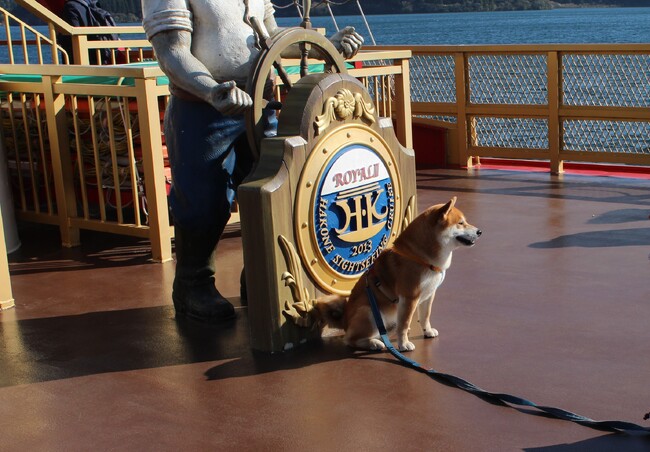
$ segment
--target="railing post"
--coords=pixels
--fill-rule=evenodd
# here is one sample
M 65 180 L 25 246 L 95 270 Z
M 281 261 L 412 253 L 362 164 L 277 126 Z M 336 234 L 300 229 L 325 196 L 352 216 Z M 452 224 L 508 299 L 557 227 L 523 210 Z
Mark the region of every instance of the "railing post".
M 547 55 L 547 69 L 548 73 L 547 77 L 548 83 L 547 89 L 548 97 L 548 137 L 550 160 L 550 170 L 552 174 L 559 174 L 563 172 L 563 162 L 560 158 L 561 140 L 559 111 L 561 86 L 561 77 L 560 56 L 558 51 L 550 51 Z
M 55 84 L 62 83 L 62 76 L 42 76 L 42 82 L 44 95 L 48 134 L 52 159 L 52 167 L 56 198 L 57 212 L 62 243 L 66 248 L 80 245 L 79 229 L 70 226 L 70 219 L 78 216 L 76 205 L 76 199 L 74 187 L 73 168 L 70 151 L 68 135 L 68 128 L 65 105 L 65 94 L 55 94 L 54 89 Z
M 4 228 L 1 209 L 0 205 L 0 311 L 14 307 L 14 302 L 11 285 L 7 254 L 6 244 L 4 234 Z
M 137 93 L 138 118 L 141 137 L 142 155 L 142 161 L 144 176 L 145 193 L 147 197 L 149 212 L 149 218 L 150 238 L 152 250 L 152 259 L 157 262 L 166 262 L 172 260 L 171 241 L 172 236 L 169 218 L 166 185 L 164 177 L 164 164 L 162 152 L 162 144 L 160 122 L 160 114 L 158 100 L 156 93 L 156 79 L 142 79 L 138 78 L 135 82 Z
M 59 53 L 57 49 L 58 41 L 56 30 L 53 24 L 48 24 L 49 38 L 52 42 L 51 51 L 52 64 L 60 64 L 61 62 L 59 57 Z
M 403 58 L 400 63 L 401 67 L 401 73 L 395 76 L 396 102 L 397 127 L 396 134 L 398 139 L 403 146 L 410 149 L 413 149 L 412 132 L 412 118 L 410 92 L 410 63 L 408 58 Z
M 73 59 L 75 64 L 82 65 L 89 65 L 90 63 L 88 47 L 88 41 L 87 36 L 82 34 L 83 35 L 72 35 L 73 51 Z
M 468 153 L 468 126 L 466 112 L 466 107 L 468 102 L 469 84 L 468 64 L 465 53 L 457 53 L 454 55 L 455 65 L 455 79 L 457 112 L 457 141 L 459 162 L 461 167 L 473 168 L 472 158 Z

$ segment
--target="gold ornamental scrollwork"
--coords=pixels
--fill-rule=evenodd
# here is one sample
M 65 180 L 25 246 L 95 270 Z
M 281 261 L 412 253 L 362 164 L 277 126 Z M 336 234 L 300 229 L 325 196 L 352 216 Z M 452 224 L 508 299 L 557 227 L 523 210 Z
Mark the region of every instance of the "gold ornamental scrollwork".
M 403 232 L 410 223 L 412 222 L 416 215 L 415 214 L 416 205 L 415 204 L 416 200 L 415 196 L 411 196 L 408 201 L 407 206 L 405 210 L 404 217 L 402 224 L 402 228 L 401 232 Z
M 321 134 L 333 121 L 339 120 L 358 119 L 360 118 L 369 124 L 373 124 L 376 120 L 374 116 L 375 110 L 372 102 L 365 102 L 361 93 L 353 93 L 347 89 L 340 89 L 336 95 L 329 98 L 323 103 L 323 114 L 316 117 L 315 123 L 317 135 Z
M 284 236 L 280 235 L 278 238 L 278 242 L 288 268 L 280 277 L 290 289 L 293 297 L 293 304 L 286 299 L 283 314 L 297 325 L 303 327 L 310 327 L 315 326 L 310 314 L 313 308 L 313 303 L 306 288 L 304 287 L 303 283 L 300 259 L 293 244 L 287 240 Z

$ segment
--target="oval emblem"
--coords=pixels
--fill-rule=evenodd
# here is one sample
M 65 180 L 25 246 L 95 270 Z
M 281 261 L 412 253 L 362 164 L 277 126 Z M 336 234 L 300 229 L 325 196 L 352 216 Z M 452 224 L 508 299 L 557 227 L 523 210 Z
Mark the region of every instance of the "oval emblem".
M 336 130 L 322 139 L 311 154 L 303 170 L 295 206 L 298 246 L 305 267 L 325 292 L 348 294 L 359 276 L 369 268 L 382 250 L 394 239 L 398 220 L 400 186 L 395 164 L 385 142 L 372 129 L 357 125 L 351 125 Z

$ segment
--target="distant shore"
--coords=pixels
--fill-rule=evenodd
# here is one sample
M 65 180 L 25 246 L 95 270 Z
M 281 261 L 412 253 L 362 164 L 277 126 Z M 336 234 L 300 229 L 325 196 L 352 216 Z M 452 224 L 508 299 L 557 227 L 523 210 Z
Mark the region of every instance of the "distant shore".
M 415 8 L 416 1 L 374 0 L 361 0 L 361 4 L 364 14 L 369 16 L 374 15 L 442 13 L 463 12 L 492 12 L 534 10 L 545 10 L 575 8 L 615 8 L 636 6 L 650 7 L 650 0 L 607 0 L 608 3 L 573 1 L 569 3 L 550 0 L 498 0 L 482 2 L 475 8 L 476 4 L 458 0 L 448 0 L 441 4 L 418 2 L 418 9 Z M 111 8 L 107 6 L 113 6 L 110 1 L 103 2 L 118 23 L 139 23 L 142 19 L 139 1 L 129 0 L 119 5 L 125 5 L 126 9 Z M 351 15 L 360 15 L 356 2 L 330 3 L 334 16 Z M 298 17 L 298 12 L 291 0 L 277 0 L 276 17 Z M 5 7 L 18 17 L 33 25 L 43 24 L 10 0 L 3 0 L 9 4 Z M 323 3 L 313 1 L 312 16 L 327 16 L 329 12 Z
M 554 4 L 554 8 L 559 8 L 557 9 L 564 8 L 612 8 L 621 7 L 621 5 L 611 4 L 586 4 L 564 3 L 550 2 Z
M 534 10 L 568 9 L 583 8 L 616 8 L 638 6 L 650 7 L 650 1 L 638 3 L 647 3 L 643 5 L 634 5 L 624 1 L 617 3 L 599 3 L 575 2 L 567 3 L 549 0 L 514 0 L 489 3 L 481 3 L 481 6 L 475 7 L 476 4 L 468 4 L 464 2 L 449 1 L 441 5 L 420 3 L 417 11 L 414 6 L 414 2 L 396 2 L 392 0 L 374 0 L 376 1 L 360 2 L 365 15 L 410 14 L 418 14 L 468 12 L 492 12 Z M 356 15 L 360 14 L 358 7 L 354 1 L 337 5 L 331 2 L 331 9 L 334 16 L 347 15 Z M 296 7 L 289 5 L 282 8 L 276 8 L 276 17 L 298 17 Z M 319 4 L 312 8 L 311 16 L 323 16 L 331 14 L 324 4 Z

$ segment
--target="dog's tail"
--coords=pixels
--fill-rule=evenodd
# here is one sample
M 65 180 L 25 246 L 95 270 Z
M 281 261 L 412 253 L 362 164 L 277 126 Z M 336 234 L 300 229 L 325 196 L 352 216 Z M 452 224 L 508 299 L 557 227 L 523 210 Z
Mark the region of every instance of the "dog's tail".
M 332 328 L 344 329 L 344 309 L 347 298 L 339 295 L 328 295 L 320 298 L 314 301 L 314 315 L 319 322 Z

